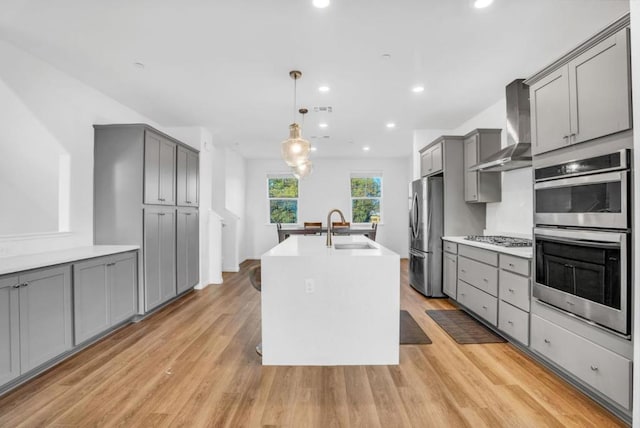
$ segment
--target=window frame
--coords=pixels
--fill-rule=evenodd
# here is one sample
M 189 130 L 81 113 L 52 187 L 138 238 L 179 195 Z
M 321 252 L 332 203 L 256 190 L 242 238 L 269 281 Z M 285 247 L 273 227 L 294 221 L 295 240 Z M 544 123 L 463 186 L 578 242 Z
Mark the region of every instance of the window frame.
M 271 222 L 271 200 L 296 201 L 296 222 L 292 223 L 280 223 L 283 225 L 300 225 L 300 180 L 296 178 L 293 174 L 284 172 L 277 172 L 275 173 L 267 173 L 265 182 L 267 202 L 266 207 L 266 223 L 269 225 L 274 226 L 278 224 L 277 222 Z M 270 197 L 269 188 L 269 182 L 273 179 L 294 179 L 297 183 L 297 198 L 277 197 Z
M 377 223 L 378 225 L 383 224 L 384 215 L 383 211 L 384 187 L 384 177 L 382 171 L 352 171 L 349 175 L 349 188 L 350 200 L 349 207 L 351 223 L 354 225 L 370 225 L 374 222 L 354 222 L 353 213 L 353 200 L 367 200 L 371 199 L 379 201 L 379 215 L 380 219 Z M 351 180 L 354 178 L 380 178 L 380 197 L 354 197 L 352 194 Z

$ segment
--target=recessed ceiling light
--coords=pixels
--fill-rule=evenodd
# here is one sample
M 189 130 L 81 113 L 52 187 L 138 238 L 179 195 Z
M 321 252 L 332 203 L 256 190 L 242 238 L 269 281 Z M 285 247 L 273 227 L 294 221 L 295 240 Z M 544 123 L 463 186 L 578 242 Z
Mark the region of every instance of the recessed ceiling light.
M 140 69 L 144 69 L 145 68 L 145 64 L 141 62 L 134 62 L 133 64 L 136 68 Z
M 395 128 L 396 124 L 392 122 L 389 123 L 388 124 L 387 122 L 386 127 L 390 129 Z
M 364 151 L 369 151 L 370 149 L 370 147 L 369 146 L 365 146 L 361 149 Z
M 322 128 L 327 128 L 328 126 L 328 124 L 326 123 L 319 123 L 319 127 Z
M 313 5 L 317 8 L 325 8 L 329 6 L 330 4 L 330 0 L 313 0 Z
M 389 59 L 391 58 L 391 54 L 387 53 L 383 54 L 380 56 L 384 59 Z
M 493 3 L 493 0 L 475 0 L 474 5 L 474 7 L 479 9 L 488 7 L 489 6 Z
M 425 87 L 421 85 L 417 85 L 412 88 L 412 92 L 416 93 L 420 93 L 424 91 Z
M 330 87 L 328 86 L 320 86 L 318 89 L 319 92 L 328 92 L 330 91 Z
M 311 147 L 311 151 L 313 151 L 313 152 L 317 151 L 317 147 Z

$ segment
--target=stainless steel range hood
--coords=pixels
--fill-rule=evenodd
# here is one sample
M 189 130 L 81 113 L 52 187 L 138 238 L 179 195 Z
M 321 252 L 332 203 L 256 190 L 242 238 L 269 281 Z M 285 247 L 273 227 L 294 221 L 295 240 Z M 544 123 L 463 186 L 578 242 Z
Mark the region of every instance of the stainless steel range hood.
M 506 86 L 507 130 L 507 138 L 508 146 L 484 159 L 479 163 L 469 169 L 473 171 L 488 171 L 493 172 L 506 171 L 531 166 L 532 162 L 531 147 L 530 111 L 529 98 L 529 87 L 523 83 L 524 79 L 517 79 Z

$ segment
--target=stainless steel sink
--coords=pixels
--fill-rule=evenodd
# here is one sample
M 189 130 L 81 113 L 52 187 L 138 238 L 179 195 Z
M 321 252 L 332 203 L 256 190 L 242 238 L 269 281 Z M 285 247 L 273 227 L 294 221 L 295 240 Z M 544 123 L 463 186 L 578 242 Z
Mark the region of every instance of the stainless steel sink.
M 378 249 L 374 246 L 371 246 L 371 245 L 365 242 L 361 242 L 363 243 L 347 243 L 341 244 L 337 243 L 333 245 L 336 250 L 353 250 L 358 249 L 356 250 L 371 249 Z

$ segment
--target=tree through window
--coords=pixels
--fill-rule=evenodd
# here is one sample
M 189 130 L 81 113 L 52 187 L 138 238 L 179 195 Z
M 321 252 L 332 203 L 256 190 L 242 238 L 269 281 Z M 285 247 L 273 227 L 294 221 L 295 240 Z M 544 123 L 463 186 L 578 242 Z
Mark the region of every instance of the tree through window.
M 292 176 L 284 175 L 278 176 L 268 176 L 269 223 L 275 223 L 294 224 L 298 222 L 298 180 Z
M 377 223 L 381 221 L 382 180 L 382 174 L 352 174 L 350 182 L 351 190 L 351 199 L 352 223 Z

